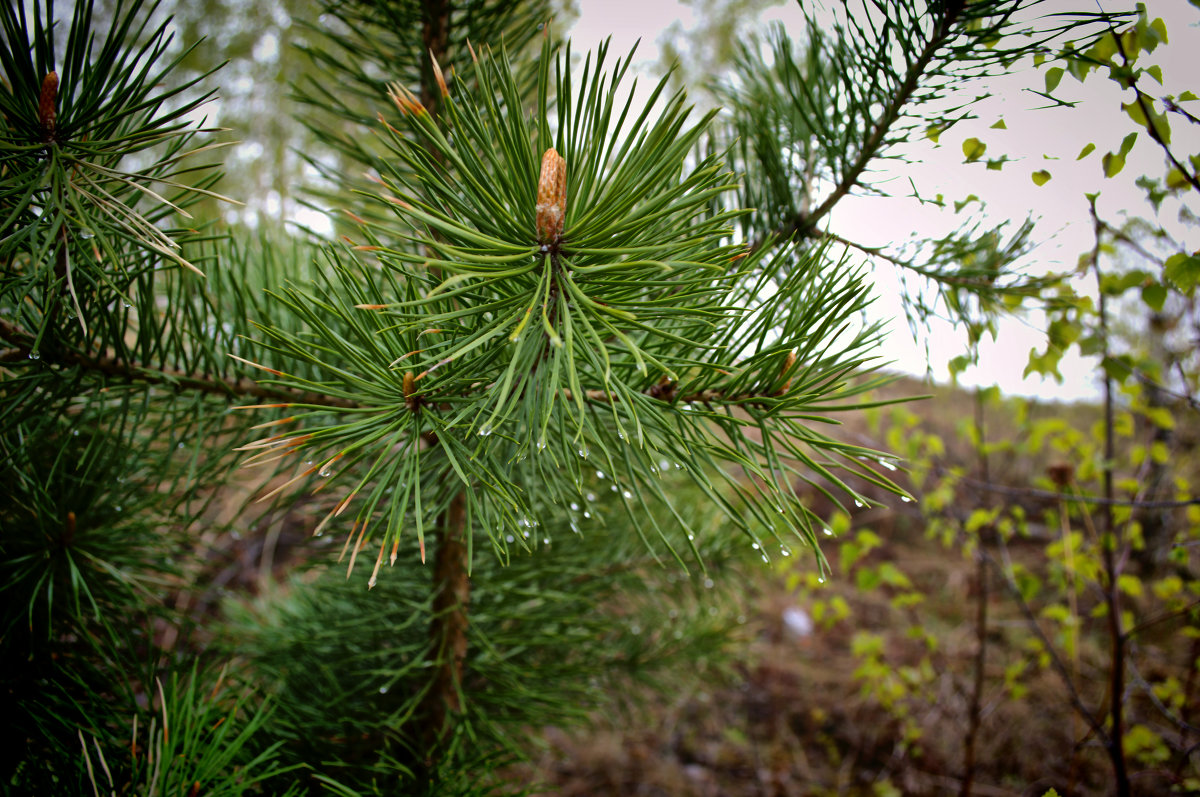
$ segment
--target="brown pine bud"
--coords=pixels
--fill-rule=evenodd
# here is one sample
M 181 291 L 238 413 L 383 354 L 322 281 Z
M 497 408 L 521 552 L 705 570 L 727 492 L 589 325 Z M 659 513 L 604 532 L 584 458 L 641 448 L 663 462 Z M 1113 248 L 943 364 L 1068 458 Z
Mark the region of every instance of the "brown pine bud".
M 39 102 L 38 117 L 44 132 L 49 136 L 53 133 L 55 126 L 56 112 L 55 108 L 57 89 L 60 82 L 56 71 L 51 71 L 45 77 L 42 84 Z
M 780 373 L 781 377 L 785 375 L 794 365 L 797 359 L 795 350 L 789 352 Z M 792 385 L 792 380 L 789 376 L 776 393 L 776 395 L 784 395 L 789 391 Z
M 560 241 L 564 226 L 566 202 L 566 184 L 565 161 L 553 147 L 544 152 L 538 186 L 536 213 L 536 219 L 538 242 L 544 245 L 554 245 Z

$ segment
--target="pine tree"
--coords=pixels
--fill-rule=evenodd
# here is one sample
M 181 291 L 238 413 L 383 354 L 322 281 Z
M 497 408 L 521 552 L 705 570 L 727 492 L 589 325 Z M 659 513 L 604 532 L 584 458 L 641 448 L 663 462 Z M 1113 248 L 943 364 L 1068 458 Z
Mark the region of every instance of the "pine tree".
M 324 149 L 311 158 L 334 187 L 314 194 L 313 204 L 343 208 L 339 241 L 228 234 L 188 212 L 215 195 L 214 134 L 191 123 L 210 76 L 173 85 L 169 27 L 158 6 L 134 0 L 100 23 L 88 1 L 63 22 L 50 7 L 4 7 L 3 170 L 0 186 L 0 408 L 4 711 L 21 742 L 5 749 L 3 781 L 16 792 L 371 793 L 485 794 L 505 788 L 495 771 L 526 749 L 525 728 L 584 714 L 607 691 L 666 662 L 714 657 L 730 637 L 729 619 L 709 612 L 719 568 L 749 550 L 764 561 L 804 550 L 822 567 L 819 519 L 795 497 L 806 482 L 836 501 L 868 502 L 862 483 L 902 494 L 886 477 L 893 458 L 822 432 L 873 388 L 879 325 L 863 318 L 870 299 L 867 273 L 822 224 L 839 199 L 862 186 L 870 165 L 927 122 L 947 126 L 970 113 L 955 84 L 1021 57 L 1057 28 L 1006 49 L 1018 1 L 851 7 L 827 38 L 813 35 L 803 64 L 780 35 L 771 72 L 748 47 L 726 96 L 732 112 L 696 114 L 664 78 L 644 109 L 629 99 L 630 56 L 599 50 L 580 58 L 558 42 L 542 3 L 330 3 L 309 52 L 321 77 L 296 88 L 307 127 Z M 314 534 L 307 575 L 255 606 L 233 606 L 224 631 L 188 630 L 187 603 L 214 604 L 208 555 L 219 532 L 281 527 L 290 517 Z M 997 297 L 1036 289 L 1007 273 L 1019 244 L 977 234 L 931 244 L 938 257 L 894 263 L 936 283 L 953 306 L 995 312 Z

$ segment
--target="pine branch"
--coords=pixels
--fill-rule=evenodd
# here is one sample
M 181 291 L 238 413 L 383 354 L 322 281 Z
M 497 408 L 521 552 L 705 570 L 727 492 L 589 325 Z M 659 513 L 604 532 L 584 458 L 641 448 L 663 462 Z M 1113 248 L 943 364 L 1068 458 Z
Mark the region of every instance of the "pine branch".
M 342 409 L 351 409 L 359 406 L 355 401 L 310 392 L 264 385 L 246 377 L 227 379 L 157 366 L 134 364 L 108 354 L 87 355 L 71 350 L 43 357 L 48 363 L 52 356 L 54 364 L 67 367 L 75 367 L 127 382 L 166 386 L 180 392 L 191 391 L 230 398 L 268 399 L 293 404 L 313 405 Z M 13 343 L 12 347 L 0 351 L 0 362 L 19 362 L 32 359 L 34 335 L 23 329 L 0 318 L 0 336 Z
M 856 158 L 842 176 L 832 192 L 811 212 L 797 214 L 779 228 L 753 241 L 751 248 L 756 250 L 772 240 L 788 240 L 794 236 L 800 238 L 815 237 L 817 224 L 857 185 L 862 174 L 884 148 L 887 136 L 896 122 L 904 116 L 905 109 L 920 85 L 921 80 L 943 46 L 954 34 L 954 28 L 963 10 L 964 2 L 953 2 L 948 5 L 933 34 L 916 59 L 909 64 L 903 80 L 887 106 L 883 109 L 871 131 L 862 143 Z

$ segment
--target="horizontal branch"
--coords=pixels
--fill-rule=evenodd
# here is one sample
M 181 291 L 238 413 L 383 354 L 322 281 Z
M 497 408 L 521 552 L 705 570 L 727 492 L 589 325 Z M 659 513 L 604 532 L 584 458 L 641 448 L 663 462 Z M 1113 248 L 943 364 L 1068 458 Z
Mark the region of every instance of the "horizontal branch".
M 1110 498 L 1058 492 L 1036 488 L 1008 486 L 980 480 L 965 476 L 958 476 L 957 480 L 972 487 L 1000 494 L 1089 504 L 1103 506 L 1123 506 L 1147 509 L 1164 509 L 1181 508 L 1193 505 L 1200 505 L 1200 497 L 1176 500 L 1149 500 Z M 935 470 L 944 475 L 950 475 L 949 471 L 940 467 Z
M 52 363 L 67 367 L 77 367 L 127 381 L 168 387 L 178 392 L 191 391 L 232 398 L 254 398 L 349 409 L 359 406 L 356 402 L 309 391 L 300 391 L 262 385 L 249 378 L 225 379 L 167 368 L 134 364 L 108 354 L 87 355 L 77 352 L 67 351 L 53 358 Z M 12 348 L 0 350 L 0 362 L 12 362 L 30 359 L 34 335 L 19 327 L 0 318 L 0 335 L 14 344 Z

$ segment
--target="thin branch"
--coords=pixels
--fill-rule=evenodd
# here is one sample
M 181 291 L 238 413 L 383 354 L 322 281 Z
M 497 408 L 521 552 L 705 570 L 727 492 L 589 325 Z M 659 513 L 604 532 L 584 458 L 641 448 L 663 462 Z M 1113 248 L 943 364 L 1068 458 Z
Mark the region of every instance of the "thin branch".
M 811 237 L 819 221 L 831 211 L 834 206 L 854 188 L 862 174 L 879 153 L 891 128 L 903 115 L 903 110 L 919 86 L 919 81 L 940 49 L 950 37 L 953 27 L 965 7 L 962 2 L 948 4 L 945 14 L 928 42 L 919 55 L 909 66 L 904 79 L 893 96 L 892 100 L 882 111 L 874 127 L 865 140 L 855 159 L 832 192 L 810 214 L 799 213 L 783 227 L 772 234 L 753 242 L 751 250 L 757 250 L 770 239 L 788 239 L 795 235 L 802 237 Z
M 1177 500 L 1149 500 L 1109 498 L 1072 493 L 1065 493 L 1037 488 L 1018 487 L 988 482 L 965 476 L 957 476 L 958 481 L 971 487 L 1001 494 L 1030 497 L 1052 501 L 1062 500 L 1072 502 L 1103 506 L 1124 506 L 1149 509 L 1171 509 L 1200 504 L 1200 497 Z M 950 475 L 950 471 L 939 466 L 933 469 L 941 475 Z
M 51 355 L 55 364 L 67 367 L 78 367 L 127 381 L 170 387 L 178 392 L 193 391 L 231 398 L 241 397 L 274 400 L 298 404 L 309 404 L 344 409 L 357 408 L 359 404 L 351 400 L 328 396 L 318 393 L 263 385 L 249 378 L 223 379 L 167 368 L 130 363 L 108 354 L 86 355 L 72 350 Z M 32 350 L 33 335 L 15 325 L 0 318 L 0 335 L 13 343 L 14 347 L 0 351 L 0 363 L 28 360 Z
M 1145 93 L 1138 88 L 1130 60 L 1124 47 L 1121 37 L 1114 29 L 1111 33 L 1128 73 L 1129 86 L 1135 91 L 1136 100 L 1145 120 L 1145 128 L 1152 138 L 1162 149 L 1173 166 L 1180 171 L 1195 190 L 1200 192 L 1200 180 L 1195 173 L 1191 172 L 1177 159 L 1155 124 L 1152 110 L 1146 102 Z

